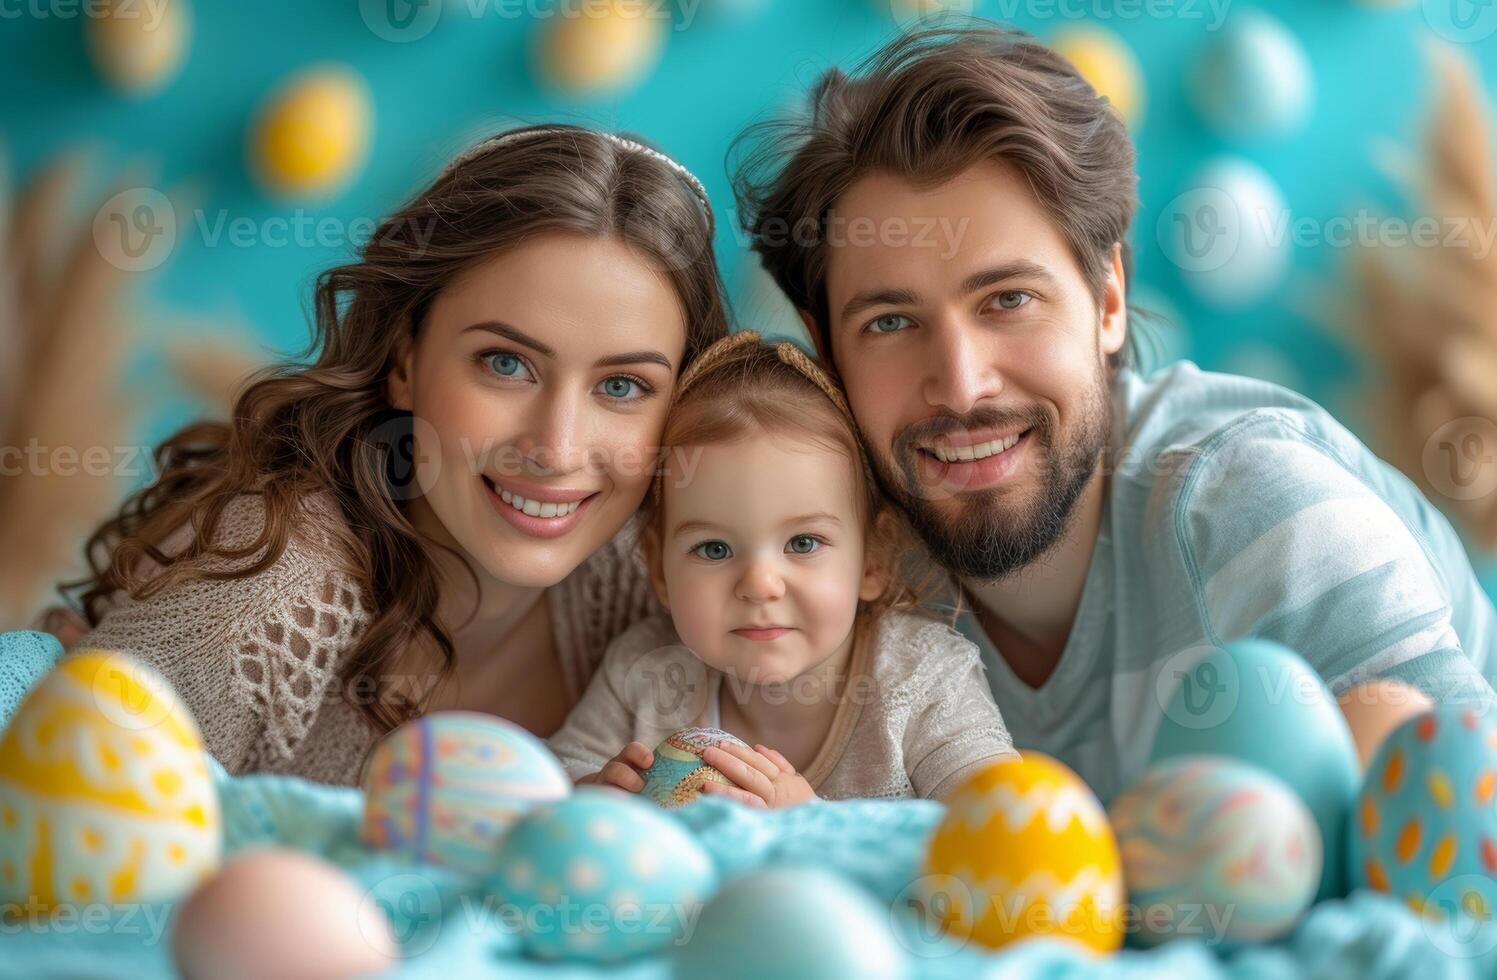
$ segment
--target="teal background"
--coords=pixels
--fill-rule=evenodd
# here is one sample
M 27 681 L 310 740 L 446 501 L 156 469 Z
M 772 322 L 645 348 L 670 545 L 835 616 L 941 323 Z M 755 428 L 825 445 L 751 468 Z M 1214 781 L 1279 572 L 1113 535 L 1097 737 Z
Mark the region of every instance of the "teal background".
M 742 237 L 734 219 L 724 154 L 736 133 L 760 115 L 787 106 L 826 66 L 852 66 L 898 28 L 882 0 L 703 0 L 689 24 L 680 10 L 657 68 L 628 89 L 590 100 L 567 99 L 538 82 L 532 52 L 541 20 L 499 16 L 500 0 L 447 0 L 434 31 L 410 44 L 386 41 L 368 27 L 356 0 L 197 1 L 187 62 L 170 87 L 145 99 L 115 94 L 99 79 L 85 51 L 82 19 L 60 0 L 0 0 L 0 134 L 13 172 L 22 177 L 50 156 L 83 142 L 91 146 L 101 174 L 140 174 L 139 184 L 186 191 L 209 214 L 257 221 L 300 213 L 350 222 L 376 219 L 429 180 L 455 151 L 490 131 L 523 122 L 562 120 L 642 133 L 702 176 L 719 212 L 718 253 L 742 314 L 760 307 L 750 300 Z M 1117 16 L 1098 22 L 1126 40 L 1146 73 L 1146 109 L 1137 136 L 1142 206 L 1132 236 L 1138 256 L 1134 295 L 1173 314 L 1170 348 L 1207 368 L 1257 374 L 1306 392 L 1364 435 L 1357 402 L 1369 396 L 1354 353 L 1315 310 L 1338 292 L 1347 252 L 1332 247 L 1296 248 L 1285 286 L 1255 305 L 1226 313 L 1197 302 L 1158 245 L 1154 229 L 1160 212 L 1204 159 L 1225 151 L 1241 154 L 1271 172 L 1296 216 L 1324 220 L 1368 205 L 1396 213 L 1408 205 L 1372 164 L 1378 140 L 1416 146 L 1431 81 L 1420 47 L 1442 6 L 1471 0 L 1423 0 L 1392 10 L 1346 0 L 1231 0 L 1227 18 L 1256 7 L 1282 19 L 1308 49 L 1317 92 L 1309 124 L 1290 136 L 1240 145 L 1212 137 L 1186 100 L 1188 62 L 1211 37 L 1211 7 L 1203 0 L 1175 0 L 1175 17 Z M 245 133 L 263 98 L 293 73 L 323 60 L 349 63 L 365 76 L 373 93 L 375 121 L 368 164 L 341 193 L 327 202 L 299 205 L 268 200 L 252 182 L 245 167 Z M 169 262 L 144 281 L 142 303 L 246 332 L 274 353 L 299 350 L 308 338 L 309 284 L 318 270 L 348 258 L 349 247 L 207 244 L 196 220 L 179 214 L 179 242 Z M 1067 13 L 1146 11 L 1144 0 L 973 0 L 974 12 L 994 19 L 1015 11 L 1013 23 L 1044 38 L 1081 22 Z M 154 442 L 191 417 L 196 405 L 165 390 L 141 437 Z M 1478 59 L 1490 94 L 1497 77 L 1497 35 L 1462 46 Z M 160 364 L 148 356 L 130 368 L 143 386 L 153 384 Z M 1485 582 L 1497 594 L 1497 562 L 1486 559 Z

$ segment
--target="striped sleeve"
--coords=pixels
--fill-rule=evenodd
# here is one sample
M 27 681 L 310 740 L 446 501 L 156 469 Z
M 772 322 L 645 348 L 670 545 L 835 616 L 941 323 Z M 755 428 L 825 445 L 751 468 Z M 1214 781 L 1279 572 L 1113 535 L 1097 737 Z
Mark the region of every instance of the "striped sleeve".
M 1492 698 L 1491 687 L 1463 650 L 1452 620 L 1451 594 L 1444 573 L 1419 535 L 1335 453 L 1276 412 L 1254 413 L 1210 440 L 1185 476 L 1176 502 L 1174 532 L 1184 561 L 1205 635 L 1216 644 L 1249 634 L 1279 641 L 1303 655 L 1336 693 L 1373 677 L 1406 680 L 1442 702 Z

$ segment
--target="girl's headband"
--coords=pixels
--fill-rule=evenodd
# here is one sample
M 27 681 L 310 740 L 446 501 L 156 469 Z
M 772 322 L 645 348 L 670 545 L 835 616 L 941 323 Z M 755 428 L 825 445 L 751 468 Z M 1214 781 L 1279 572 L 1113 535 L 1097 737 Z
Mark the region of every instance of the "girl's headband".
M 537 136 L 585 132 L 599 136 L 629 152 L 642 154 L 664 164 L 681 178 L 690 190 L 700 206 L 707 223 L 709 235 L 715 234 L 715 219 L 705 187 L 697 177 L 683 165 L 657 150 L 631 139 L 613 133 L 576 127 L 551 126 L 507 131 L 487 139 L 462 152 L 444 168 L 443 175 L 475 157 L 509 143 Z
M 808 379 L 822 391 L 846 419 L 856 435 L 858 431 L 856 422 L 840 386 L 830 375 L 793 343 L 779 340 L 772 348 L 780 360 Z M 715 342 L 699 355 L 678 381 L 672 401 L 673 406 L 714 366 L 742 348 L 755 346 L 764 342 L 760 334 L 752 330 L 738 330 Z M 652 485 L 652 507 L 659 509 L 665 473 L 658 469 Z M 874 475 L 860 444 L 858 450 L 865 476 L 870 482 Z

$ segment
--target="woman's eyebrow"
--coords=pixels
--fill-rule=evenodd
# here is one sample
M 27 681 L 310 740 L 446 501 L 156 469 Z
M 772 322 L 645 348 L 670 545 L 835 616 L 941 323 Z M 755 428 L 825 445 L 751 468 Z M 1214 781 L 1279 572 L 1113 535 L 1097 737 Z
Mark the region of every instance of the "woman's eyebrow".
M 498 321 L 483 321 L 464 328 L 463 334 L 477 330 L 486 331 L 508 339 L 520 345 L 528 347 L 543 356 L 554 359 L 557 355 L 555 349 L 508 324 Z M 594 366 L 600 367 L 652 363 L 658 364 L 668 370 L 673 370 L 673 363 L 664 353 L 650 350 L 640 350 L 607 356 L 597 360 Z

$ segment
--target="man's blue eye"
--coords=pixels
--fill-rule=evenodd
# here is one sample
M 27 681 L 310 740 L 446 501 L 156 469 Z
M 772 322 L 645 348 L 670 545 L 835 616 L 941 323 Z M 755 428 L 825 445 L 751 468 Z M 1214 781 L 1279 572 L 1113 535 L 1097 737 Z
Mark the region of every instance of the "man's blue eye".
M 1020 308 L 1028 303 L 1033 297 L 1026 292 L 1018 290 L 1010 290 L 999 293 L 996 298 L 996 305 L 1000 308 L 1007 310 L 1012 310 Z

